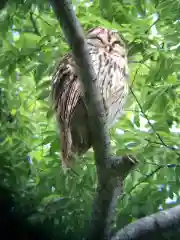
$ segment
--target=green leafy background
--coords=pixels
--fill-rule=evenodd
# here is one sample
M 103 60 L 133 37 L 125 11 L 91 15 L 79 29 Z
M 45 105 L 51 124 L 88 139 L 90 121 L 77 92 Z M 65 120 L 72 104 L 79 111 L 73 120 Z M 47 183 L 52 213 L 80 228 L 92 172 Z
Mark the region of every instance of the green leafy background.
M 77 176 L 72 173 L 65 174 L 61 169 L 59 132 L 51 106 L 49 95 L 51 84 L 51 76 L 57 62 L 69 49 L 57 20 L 48 2 L 43 0 L 33 1 L 15 1 L 11 0 L 0 13 L 0 125 L 0 181 L 9 186 L 17 193 L 17 201 L 22 200 L 28 208 L 35 208 L 38 212 L 31 216 L 32 221 L 39 220 L 43 222 L 47 221 L 58 232 L 59 223 L 64 223 L 66 232 L 75 232 L 81 235 L 88 222 L 96 186 L 96 174 L 92 150 L 76 161 L 75 168 Z M 159 207 L 165 209 L 177 204 L 179 200 L 180 174 L 180 145 L 179 141 L 180 123 L 179 113 L 180 109 L 180 45 L 179 24 L 180 0 L 123 0 L 85 1 L 73 1 L 74 8 L 81 24 L 85 30 L 98 25 L 118 30 L 124 36 L 129 52 L 129 60 L 131 84 L 131 90 L 124 115 L 111 130 L 112 149 L 114 154 L 132 154 L 138 159 L 139 163 L 137 168 L 126 178 L 123 198 L 118 204 L 117 229 L 143 216 L 159 211 Z M 171 204 L 167 204 L 167 198 L 175 199 Z

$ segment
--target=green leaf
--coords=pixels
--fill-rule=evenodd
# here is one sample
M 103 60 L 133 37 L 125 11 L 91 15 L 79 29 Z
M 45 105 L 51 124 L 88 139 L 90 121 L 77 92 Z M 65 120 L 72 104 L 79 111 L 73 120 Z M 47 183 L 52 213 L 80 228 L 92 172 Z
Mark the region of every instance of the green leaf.
M 45 90 L 39 94 L 37 100 L 43 100 L 49 97 L 50 93 L 50 91 L 49 90 Z
M 106 19 L 110 21 L 112 21 L 113 16 L 112 11 L 113 11 L 112 8 L 112 1 L 110 0 L 105 0 L 107 1 L 100 0 L 100 7 L 102 12 L 102 16 Z
M 18 47 L 25 48 L 32 48 L 30 49 L 38 47 L 38 44 L 41 38 L 39 38 L 41 37 L 37 35 L 32 33 L 23 33 L 25 34 L 21 34 L 19 39 L 16 43 L 17 48 Z
M 66 237 L 70 239 L 68 232 L 75 233 L 81 240 L 85 236 L 80 234 L 91 214 L 92 205 L 98 181 L 94 153 L 92 148 L 81 156 L 75 156 L 72 165 L 77 175 L 70 171 L 64 172 L 61 165 L 61 151 L 62 139 L 55 116 L 50 96 L 52 73 L 60 58 L 70 51 L 63 32 L 55 15 L 47 2 L 42 0 L 36 1 L 23 1 L 22 5 L 19 1 L 8 1 L 7 6 L 0 12 L 0 133 L 0 181 L 17 193 L 13 195 L 15 201 L 27 209 L 30 201 L 38 212 L 32 216 L 32 221 L 43 221 L 53 228 L 54 234 L 59 236 L 59 227 L 54 219 L 62 220 Z M 118 214 L 116 228 L 120 229 L 139 218 L 158 211 L 159 204 L 166 209 L 171 206 L 165 203 L 168 196 L 173 197 L 173 193 L 179 196 L 180 181 L 179 158 L 180 99 L 179 68 L 180 64 L 179 7 L 178 0 L 155 0 L 151 1 L 139 0 L 128 1 L 108 0 L 79 1 L 73 0 L 73 6 L 80 22 L 86 32 L 90 28 L 100 26 L 110 29 L 115 29 L 124 37 L 127 47 L 130 75 L 130 85 L 138 101 L 134 97 L 129 90 L 128 101 L 124 109 L 124 113 L 110 131 L 110 137 L 112 148 L 112 153 L 117 156 L 132 154 L 138 161 L 136 168 L 132 170 L 124 180 L 124 190 L 123 197 L 117 206 Z M 164 188 L 159 191 L 158 185 L 164 185 Z M 122 134 L 117 134 L 117 129 L 122 129 Z M 152 121 L 153 129 L 146 120 Z M 166 189 L 168 185 L 171 189 L 169 194 Z M 160 18 L 155 22 L 156 13 Z M 29 15 L 33 16 L 33 22 Z M 173 149 L 175 145 L 177 149 Z
M 41 64 L 37 66 L 34 72 L 34 79 L 36 83 L 40 82 L 44 74 L 47 69 L 47 65 L 45 64 Z
M 42 81 L 37 84 L 37 91 L 43 90 L 49 88 L 51 86 L 51 82 L 48 78 L 47 80 Z

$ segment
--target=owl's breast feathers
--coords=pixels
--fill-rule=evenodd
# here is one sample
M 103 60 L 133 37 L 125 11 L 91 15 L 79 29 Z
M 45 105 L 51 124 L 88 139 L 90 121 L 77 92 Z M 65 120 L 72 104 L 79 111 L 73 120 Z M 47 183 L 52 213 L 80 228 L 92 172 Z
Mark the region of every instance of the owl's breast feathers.
M 124 106 L 129 89 L 129 72 L 127 58 L 126 56 L 115 55 L 108 53 L 100 51 L 99 54 L 94 52 L 95 51 L 90 51 L 93 64 L 95 72 L 97 77 L 96 86 L 99 88 L 102 95 L 105 101 L 107 112 L 108 110 L 108 122 L 107 126 L 111 128 L 115 120 L 117 120 L 121 115 L 123 111 L 123 106 Z
M 52 96 L 55 110 L 60 127 L 61 136 L 60 137 L 61 142 L 62 162 L 67 167 L 71 165 L 72 159 L 75 153 L 80 155 L 86 152 L 91 147 L 92 143 L 90 130 L 88 122 L 88 114 L 82 96 L 83 94 L 78 74 L 77 67 L 73 59 L 72 54 L 67 54 L 60 62 L 53 77 Z M 127 58 L 117 55 L 118 54 L 112 55 L 102 51 L 98 53 L 98 49 L 90 49 L 90 53 L 93 65 L 97 78 L 95 83 L 103 97 L 106 106 L 108 119 L 108 127 L 111 127 L 116 119 L 119 118 L 122 113 L 128 91 L 128 71 Z

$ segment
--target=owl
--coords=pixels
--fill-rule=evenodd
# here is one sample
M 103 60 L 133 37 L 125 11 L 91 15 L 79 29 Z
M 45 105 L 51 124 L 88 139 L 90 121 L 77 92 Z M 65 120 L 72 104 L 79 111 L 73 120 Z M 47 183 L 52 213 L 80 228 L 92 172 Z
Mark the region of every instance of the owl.
M 53 105 L 56 115 L 57 121 L 60 127 L 61 155 L 62 163 L 64 167 L 71 167 L 75 156 L 84 154 L 92 145 L 92 139 L 89 125 L 87 108 L 83 96 L 83 89 L 80 80 L 78 67 L 73 57 L 72 53 L 67 53 L 60 61 L 54 73 L 52 80 L 52 99 Z M 89 30 L 86 35 L 86 40 L 93 67 L 97 77 L 93 84 L 98 88 L 103 100 L 104 107 L 107 117 L 106 122 L 109 129 L 112 127 L 115 122 L 119 119 L 122 114 L 124 105 L 127 98 L 129 86 L 129 75 L 127 53 L 124 41 L 115 30 L 111 30 L 101 27 L 96 27 Z

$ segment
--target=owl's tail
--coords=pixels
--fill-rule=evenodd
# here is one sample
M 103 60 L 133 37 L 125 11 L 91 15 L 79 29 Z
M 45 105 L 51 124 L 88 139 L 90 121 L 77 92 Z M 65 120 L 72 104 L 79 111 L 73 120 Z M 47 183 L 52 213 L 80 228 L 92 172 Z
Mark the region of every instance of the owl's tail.
M 61 152 L 62 166 L 64 169 L 69 168 L 71 168 L 72 163 L 73 159 L 72 144 L 72 138 L 71 134 L 70 127 L 64 126 L 66 125 L 61 125 L 61 131 L 60 135 L 61 143 L 60 142 L 61 146 Z
M 88 119 L 87 112 L 87 111 L 82 100 L 80 99 L 77 104 L 73 113 L 71 117 L 71 121 L 66 124 L 65 122 L 61 124 L 61 147 L 62 163 L 63 167 L 67 168 L 71 168 L 73 163 L 75 159 L 75 155 L 79 155 L 79 156 L 85 153 L 91 146 L 92 145 L 91 136 Z

